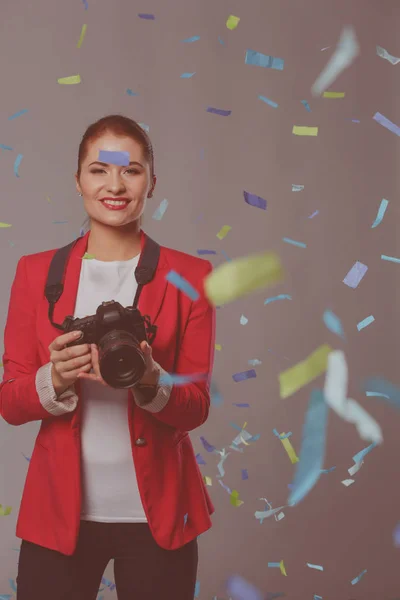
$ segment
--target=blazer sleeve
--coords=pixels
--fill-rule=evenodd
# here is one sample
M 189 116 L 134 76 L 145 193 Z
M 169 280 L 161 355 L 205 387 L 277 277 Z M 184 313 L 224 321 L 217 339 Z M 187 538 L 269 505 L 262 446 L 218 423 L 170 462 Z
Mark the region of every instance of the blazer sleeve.
M 21 425 L 28 422 L 45 419 L 70 412 L 76 408 L 76 397 L 71 390 L 66 390 L 56 401 L 51 382 L 47 382 L 49 372 L 48 365 L 42 366 L 38 355 L 35 324 L 36 320 L 34 296 L 29 288 L 27 273 L 26 257 L 22 256 L 19 260 L 11 290 L 7 319 L 4 332 L 3 379 L 0 385 L 0 415 L 8 423 L 12 425 Z
M 178 354 L 175 373 L 181 375 L 205 374 L 204 379 L 182 385 L 164 386 L 161 391 L 167 398 L 166 402 L 161 401 L 159 405 L 164 405 L 161 410 L 154 409 L 150 411 L 153 416 L 164 423 L 184 431 L 190 431 L 199 427 L 207 420 L 210 406 L 210 389 L 215 347 L 215 309 L 209 302 L 204 293 L 204 283 L 201 283 L 200 297 L 197 301 L 193 301 Z M 203 280 L 213 269 L 212 264 L 207 260 L 207 268 Z

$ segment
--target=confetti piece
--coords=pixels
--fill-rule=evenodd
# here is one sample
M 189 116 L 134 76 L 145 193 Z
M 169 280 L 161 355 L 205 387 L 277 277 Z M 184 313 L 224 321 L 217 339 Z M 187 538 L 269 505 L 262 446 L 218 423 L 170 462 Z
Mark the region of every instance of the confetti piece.
M 198 255 L 215 255 L 218 253 L 214 250 L 202 249 L 198 249 L 200 250 L 197 250 Z
M 264 210 L 266 210 L 267 206 L 267 201 L 264 199 L 258 196 L 245 191 L 244 192 L 244 199 L 246 203 L 252 206 L 260 208 Z
M 377 123 L 378 123 L 398 136 L 400 136 L 400 127 L 396 125 L 384 116 L 378 112 L 372 117 Z
M 347 286 L 351 288 L 356 289 L 362 279 L 366 273 L 368 269 L 366 265 L 358 261 L 356 261 L 350 270 L 345 277 L 343 281 Z
M 388 200 L 384 199 L 382 199 L 378 212 L 377 216 L 371 228 L 374 228 L 378 226 L 382 221 L 388 205 Z
M 262 362 L 260 360 L 256 359 L 250 359 L 248 362 L 250 365 L 255 366 L 262 364 Z
M 243 314 L 240 318 L 240 324 L 242 325 L 246 325 L 248 322 L 248 320 Z
M 325 310 L 323 317 L 323 321 L 326 326 L 331 332 L 336 334 L 342 338 L 344 338 L 344 333 L 341 321 L 333 312 L 329 310 Z
M 16 159 L 14 163 L 14 172 L 15 176 L 19 178 L 19 167 L 21 163 L 23 156 L 22 154 L 19 154 Z
M 264 301 L 264 305 L 267 305 L 275 301 L 281 300 L 285 299 L 292 300 L 292 298 L 290 295 L 286 294 L 281 294 L 276 296 L 268 298 Z
M 6 150 L 12 151 L 14 149 L 10 147 L 2 144 L 0 144 L 0 148 Z
M 182 42 L 187 43 L 192 43 L 197 41 L 200 40 L 200 36 L 196 36 L 196 35 L 189 38 L 185 38 L 187 39 L 182 40 Z
M 278 562 L 268 562 L 268 567 L 271 568 L 280 568 L 280 563 Z
M 90 260 L 95 259 L 95 255 L 89 254 L 90 253 L 85 253 L 83 257 L 82 256 L 82 260 Z
M 278 108 L 279 105 L 275 102 L 271 100 L 264 96 L 260 95 L 257 97 L 265 103 L 274 108 Z
M 201 374 L 203 373 L 195 374 L 184 375 L 178 374 L 166 373 L 161 375 L 160 376 L 160 383 L 164 384 L 180 386 L 186 385 L 188 383 L 205 380 L 207 379 L 207 374 Z
M 11 227 L 12 225 L 7 223 L 1 222 L 0 223 L 0 228 L 4 228 Z
M 363 461 L 364 457 L 376 447 L 377 447 L 377 443 L 373 443 L 368 446 L 352 457 L 352 460 L 356 463 Z
M 320 96 L 338 77 L 343 71 L 351 65 L 359 53 L 359 45 L 354 30 L 351 26 L 345 26 L 342 30 L 338 43 L 333 54 L 313 85 L 311 89 L 313 96 Z
M 126 92 L 128 95 L 133 96 L 137 96 L 140 94 L 133 92 L 133 90 L 129 89 L 128 90 L 127 88 Z
M 341 482 L 341 483 L 347 487 L 354 483 L 354 480 L 352 479 L 346 479 Z
M 62 78 L 59 78 L 58 81 L 59 84 L 65 84 L 69 85 L 82 83 L 81 82 L 81 78 L 79 74 L 78 75 L 70 76 Z
M 206 439 L 205 438 L 201 436 L 200 439 L 203 445 L 203 446 L 207 452 L 213 452 L 217 449 L 215 447 L 208 443 Z
M 304 360 L 279 374 L 280 392 L 281 398 L 287 398 L 325 372 L 327 367 L 328 356 L 332 350 L 329 345 L 325 344 L 320 346 Z
M 391 55 L 383 48 L 379 46 L 376 46 L 377 55 L 382 58 L 388 60 L 392 65 L 396 65 L 400 62 L 400 58 L 395 57 Z
M 7 515 L 11 514 L 12 508 L 13 507 L 7 506 L 4 510 L 1 504 L 0 505 L 0 516 L 9 516 Z
M 211 384 L 211 388 L 210 392 L 211 396 L 211 402 L 213 406 L 221 406 L 223 403 L 223 398 L 219 390 L 214 381 L 212 381 Z
M 331 472 L 336 469 L 336 466 L 334 466 L 328 469 L 325 469 L 321 470 L 321 473 L 323 473 L 327 474 Z
M 167 281 L 169 282 L 188 296 L 192 301 L 197 301 L 200 296 L 199 292 L 187 281 L 175 271 L 171 270 L 166 276 Z
M 122 151 L 114 151 L 100 150 L 99 152 L 98 161 L 119 166 L 129 166 L 130 156 L 129 152 Z
M 232 228 L 231 226 L 226 225 L 221 228 L 221 230 L 217 233 L 217 237 L 221 240 L 225 238 L 228 233 Z
M 400 259 L 398 258 L 393 257 L 385 255 L 381 255 L 381 259 L 384 260 L 391 262 L 400 263 Z
M 279 564 L 280 570 L 282 575 L 287 576 L 286 570 L 284 564 L 283 560 L 281 560 Z
M 240 18 L 232 15 L 230 15 L 227 20 L 226 23 L 226 27 L 231 30 L 237 29 L 236 28 L 240 20 Z
M 88 4 L 87 0 L 82 0 L 86 11 L 87 9 L 88 11 Z
M 283 70 L 284 66 L 284 59 L 279 58 L 257 52 L 253 50 L 247 49 L 245 59 L 245 64 L 258 66 L 266 68 L 271 68 L 277 70 Z
M 367 570 L 365 569 L 355 578 L 351 581 L 351 584 L 354 585 L 358 583 L 365 573 L 367 573 Z
M 8 120 L 12 120 L 28 112 L 28 109 L 24 109 L 16 113 L 9 117 L 8 116 Z
M 247 469 L 243 469 L 241 470 L 242 480 L 248 480 L 249 478 Z
M 274 427 L 273 431 L 274 435 L 276 435 L 280 440 L 290 437 L 292 434 L 292 432 L 285 433 L 279 434 L 279 433 Z
M 204 286 L 205 292 L 209 300 L 215 305 L 225 304 L 263 288 L 268 287 L 282 281 L 283 277 L 283 269 L 279 258 L 275 253 L 266 253 L 244 257 L 225 263 L 215 268 L 206 278 L 204 282 Z
M 156 220 L 160 221 L 164 215 L 168 207 L 169 203 L 167 199 L 163 199 L 159 206 L 155 211 L 152 216 L 153 219 Z M 202 251 L 198 251 L 199 254 Z M 204 253 L 208 253 L 205 250 Z M 213 253 L 211 250 L 209 253 Z
M 232 111 L 228 110 L 219 109 L 211 107 L 207 107 L 207 112 L 215 114 L 222 116 L 228 116 L 230 115 Z
M 194 594 L 195 598 L 198 598 L 200 593 L 200 581 L 196 581 L 195 585 L 195 589 Z
M 298 192 L 304 190 L 305 185 L 298 185 L 292 184 L 292 192 Z
M 245 503 L 239 499 L 239 493 L 235 490 L 233 490 L 230 497 L 230 502 L 233 506 L 238 507 L 239 507 Z
M 290 441 L 287 437 L 280 437 L 281 442 L 287 453 L 292 464 L 296 464 L 299 460 L 293 447 Z M 280 435 L 285 435 L 284 433 Z
M 147 20 L 155 20 L 155 16 L 152 14 L 145 14 L 141 13 L 143 14 L 138 14 L 139 18 Z
M 324 395 L 320 389 L 313 389 L 311 395 L 303 426 L 300 459 L 295 474 L 292 488 L 289 496 L 288 503 L 291 506 L 298 504 L 311 490 L 319 480 L 324 460 L 326 440 L 326 435 L 328 412 L 328 408 L 324 400 Z
M 308 567 L 314 569 L 322 571 L 325 569 L 322 566 L 309 563 L 306 563 Z
M 323 97 L 328 98 L 334 99 L 337 98 L 344 98 L 345 96 L 345 92 L 327 92 L 327 91 L 323 93 Z
M 222 37 L 218 36 L 218 40 L 221 45 L 225 45 L 225 44 L 221 38 Z
M 266 511 L 256 511 L 255 514 L 255 518 L 259 520 L 260 520 L 260 524 L 262 524 L 263 520 L 272 516 L 275 516 L 275 514 L 282 510 L 286 506 L 282 506 L 277 508 L 273 509 L 272 508 Z M 276 563 L 276 566 L 279 567 L 279 563 Z
M 375 321 L 375 318 L 371 315 L 370 315 L 363 320 L 357 324 L 357 328 L 359 332 L 360 331 L 364 328 L 371 324 L 371 323 Z
M 283 241 L 289 244 L 299 247 L 305 248 L 307 247 L 305 243 L 299 242 L 286 237 L 281 239 L 283 240 Z
M 79 40 L 77 44 L 77 48 L 79 48 L 81 47 L 86 33 L 87 27 L 87 26 L 85 23 L 82 27 L 82 28 Z
M 183 78 L 187 79 L 193 77 L 195 74 L 195 72 L 191 73 L 184 73 L 180 75 L 180 78 Z
M 292 132 L 294 135 L 303 136 L 317 136 L 318 134 L 318 127 L 298 126 L 293 126 Z
M 370 442 L 382 443 L 383 439 L 381 429 L 379 425 L 376 421 L 364 408 L 351 398 L 347 398 L 348 376 L 348 370 L 344 352 L 337 350 L 331 352 L 328 357 L 328 366 L 325 380 L 324 391 L 325 402 L 335 411 L 337 415 L 347 422 L 354 424 L 361 438 Z
M 368 379 L 364 385 L 364 390 L 368 396 L 374 395 L 388 400 L 391 405 L 396 409 L 400 410 L 400 388 L 394 385 L 390 382 L 382 378 L 374 377 Z
M 319 215 L 319 211 L 317 209 L 313 214 L 308 217 L 310 219 L 317 215 L 318 213 Z
M 311 109 L 309 104 L 306 100 L 302 100 L 301 102 L 304 106 L 308 112 L 311 112 Z
M 201 455 L 202 454 L 197 454 L 196 457 L 197 464 L 202 465 L 206 465 L 206 463 L 204 459 Z
M 220 351 L 222 348 L 223 347 L 219 344 L 215 344 L 215 350 L 216 350 Z
M 229 578 L 226 585 L 226 590 L 229 596 L 231 596 L 233 600 L 264 600 L 263 594 L 254 586 L 238 575 L 234 575 Z
M 233 380 L 236 382 L 240 382 L 246 380 L 246 379 L 255 378 L 257 377 L 256 372 L 254 369 L 246 371 L 237 373 L 232 376 Z
M 400 523 L 398 523 L 395 528 L 393 532 L 393 542 L 395 547 L 398 548 L 400 547 Z

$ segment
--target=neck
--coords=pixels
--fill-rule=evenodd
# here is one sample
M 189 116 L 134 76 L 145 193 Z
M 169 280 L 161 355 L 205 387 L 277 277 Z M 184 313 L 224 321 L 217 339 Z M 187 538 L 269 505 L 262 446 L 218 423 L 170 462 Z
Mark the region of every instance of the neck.
M 140 253 L 141 248 L 140 239 L 140 226 L 139 222 L 130 223 L 127 227 L 111 227 L 92 220 L 88 240 L 87 253 L 93 255 L 96 259 L 104 262 L 129 260 Z

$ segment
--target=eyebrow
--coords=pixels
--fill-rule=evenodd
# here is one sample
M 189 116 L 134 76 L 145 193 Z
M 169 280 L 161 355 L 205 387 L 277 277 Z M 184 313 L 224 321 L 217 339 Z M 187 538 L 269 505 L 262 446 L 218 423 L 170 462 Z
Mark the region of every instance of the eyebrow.
M 91 163 L 90 162 L 89 166 L 96 164 L 103 166 L 108 166 L 109 163 L 106 163 L 98 161 L 95 161 Z M 144 168 L 142 164 L 140 162 L 136 161 L 131 161 L 128 166 L 133 165 L 137 165 L 143 168 Z

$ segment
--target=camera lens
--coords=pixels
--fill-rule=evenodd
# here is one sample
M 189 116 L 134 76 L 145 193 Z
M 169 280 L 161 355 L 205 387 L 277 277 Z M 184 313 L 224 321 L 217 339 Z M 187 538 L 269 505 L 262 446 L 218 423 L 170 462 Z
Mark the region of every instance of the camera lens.
M 145 371 L 145 360 L 138 341 L 132 334 L 126 331 L 116 330 L 112 330 L 103 336 L 98 342 L 100 372 L 107 384 L 116 389 L 121 389 L 133 387 L 142 377 Z

